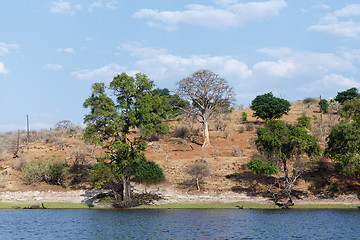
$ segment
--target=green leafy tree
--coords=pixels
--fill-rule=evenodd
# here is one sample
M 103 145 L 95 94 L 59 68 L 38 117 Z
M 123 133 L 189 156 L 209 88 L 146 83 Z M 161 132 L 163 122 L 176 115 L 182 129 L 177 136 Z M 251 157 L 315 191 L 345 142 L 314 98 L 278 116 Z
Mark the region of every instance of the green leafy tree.
M 99 170 L 98 180 L 95 176 L 94 182 L 101 186 L 106 180 L 122 180 L 122 199 L 125 201 L 131 200 L 131 192 L 130 181 L 131 177 L 136 175 L 136 166 L 146 161 L 144 152 L 146 148 L 146 143 L 142 137 L 130 137 L 130 130 L 135 128 L 140 129 L 143 135 L 147 136 L 152 133 L 163 134 L 167 133 L 169 128 L 163 121 L 170 109 L 164 96 L 153 95 L 152 90 L 154 84 L 146 75 L 139 73 L 132 77 L 124 73 L 113 78 L 107 89 L 105 83 L 95 83 L 92 88 L 93 90 L 91 95 L 84 103 L 84 107 L 90 109 L 90 113 L 85 116 L 84 121 L 87 125 L 84 134 L 85 140 L 102 145 L 106 150 L 106 156 L 98 160 L 99 167 L 93 169 L 93 173 Z M 109 97 L 106 92 L 108 88 L 111 91 L 115 100 Z M 110 169 L 110 174 L 106 171 Z
M 264 161 L 258 158 L 253 158 L 247 165 L 247 166 L 251 171 L 254 174 L 265 174 L 268 176 L 275 174 L 278 174 L 279 170 L 272 162 L 265 163 Z
M 174 94 L 174 95 L 170 93 L 170 92 L 167 88 L 161 89 L 157 88 L 152 91 L 153 95 L 157 95 L 166 97 L 168 103 L 172 108 L 169 112 L 169 117 L 176 117 L 182 113 L 182 110 L 180 109 L 185 109 L 189 108 L 190 104 L 188 101 L 181 99 L 178 95 Z
M 354 98 L 349 100 L 348 100 L 343 103 L 341 108 L 339 111 L 340 116 L 348 120 L 352 120 L 356 121 L 360 123 L 360 98 Z
M 255 141 L 255 146 L 266 159 L 278 166 L 282 166 L 284 177 L 284 187 L 281 192 L 276 194 L 274 201 L 276 202 L 282 198 L 289 198 L 291 201 L 291 191 L 297 179 L 304 170 L 303 165 L 298 163 L 305 162 L 304 155 L 306 155 L 308 160 L 310 158 L 315 158 L 319 156 L 321 151 L 320 146 L 316 137 L 309 134 L 306 128 L 298 124 L 291 125 L 279 120 L 271 120 L 266 122 L 265 126 L 257 129 L 257 137 Z M 294 163 L 292 174 L 289 168 L 290 161 Z
M 327 113 L 328 111 L 329 105 L 330 105 L 328 101 L 325 99 L 321 99 L 319 102 L 320 111 L 323 113 Z
M 325 150 L 325 155 L 334 159 L 335 163 L 335 167 L 344 175 L 349 175 L 360 174 L 360 122 L 355 121 L 344 120 L 339 123 L 333 126 L 327 138 L 327 147 Z
M 355 98 L 360 97 L 360 95 L 357 88 L 351 88 L 347 90 L 342 92 L 338 92 L 337 97 L 336 95 L 335 100 L 341 104 L 342 104 L 346 101 Z
M 273 119 L 277 119 L 288 113 L 290 110 L 290 104 L 287 100 L 273 96 L 272 92 L 257 96 L 252 102 L 250 107 L 254 112 L 253 116 L 260 118 L 266 121 Z
M 176 94 L 183 99 L 191 102 L 190 108 L 180 108 L 190 116 L 194 117 L 202 124 L 204 140 L 203 147 L 207 147 L 210 146 L 209 132 L 208 127 L 208 122 L 210 118 L 215 112 L 227 110 L 234 100 L 234 93 L 233 88 L 229 86 L 226 80 L 209 70 L 199 70 L 191 75 L 191 76 L 181 80 L 177 83 L 178 87 Z

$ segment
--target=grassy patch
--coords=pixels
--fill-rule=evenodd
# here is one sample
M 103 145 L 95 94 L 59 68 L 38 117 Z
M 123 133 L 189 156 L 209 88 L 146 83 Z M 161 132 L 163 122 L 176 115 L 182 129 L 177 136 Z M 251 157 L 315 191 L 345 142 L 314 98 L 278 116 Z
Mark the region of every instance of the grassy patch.
M 359 205 L 351 204 L 303 204 L 299 205 L 295 205 L 290 208 L 299 209 L 357 209 Z
M 75 203 L 57 202 L 51 202 L 47 203 L 44 203 L 44 206 L 49 209 L 91 209 L 96 208 L 96 207 L 81 203 Z M 0 209 L 21 209 L 25 207 L 28 207 L 33 205 L 37 205 L 41 206 L 41 203 L 30 203 L 32 202 L 18 203 L 0 202 Z
M 242 202 L 228 203 L 215 202 L 201 203 L 176 203 L 160 205 L 158 205 L 140 206 L 135 208 L 146 209 L 170 209 L 168 208 L 175 209 L 236 209 L 240 208 L 236 206 L 241 206 L 245 209 L 275 209 L 280 208 L 274 205 L 268 204 L 263 204 L 250 202 L 246 202 L 240 201 Z

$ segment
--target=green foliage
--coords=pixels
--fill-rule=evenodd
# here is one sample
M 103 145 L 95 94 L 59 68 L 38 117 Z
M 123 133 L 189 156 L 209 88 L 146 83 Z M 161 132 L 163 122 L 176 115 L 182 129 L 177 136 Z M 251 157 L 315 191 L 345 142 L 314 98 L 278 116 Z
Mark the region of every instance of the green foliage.
M 181 108 L 182 109 L 186 109 L 189 108 L 190 104 L 188 101 L 181 99 L 178 95 L 174 94 L 175 95 L 170 94 L 170 92 L 167 88 L 161 89 L 157 88 L 152 91 L 153 96 L 154 95 L 158 95 L 166 98 L 167 102 L 171 107 L 173 109 L 169 110 L 169 114 L 168 118 L 175 118 L 181 114 L 182 112 Z
M 47 183 L 59 185 L 63 185 L 64 181 L 68 175 L 68 170 L 69 166 L 67 162 L 61 159 L 54 156 L 53 158 L 45 160 L 41 159 L 34 161 L 30 162 L 24 166 L 21 170 L 22 175 L 23 179 L 26 184 L 31 184 L 43 181 Z
M 141 130 L 142 135 L 147 137 L 154 133 L 159 134 L 167 134 L 169 130 L 169 126 L 162 121 L 168 116 L 171 107 L 168 103 L 166 95 L 169 91 L 161 90 L 153 91 L 154 84 L 146 75 L 139 73 L 132 77 L 124 73 L 114 77 L 107 88 L 111 90 L 114 100 L 106 95 L 106 87 L 104 83 L 94 83 L 92 94 L 84 103 L 84 108 L 90 108 L 90 113 L 85 116 L 84 121 L 87 125 L 84 136 L 89 141 L 103 145 L 108 155 L 104 158 L 98 159 L 98 165 L 95 165 L 92 174 L 93 181 L 98 187 L 105 186 L 105 183 L 113 183 L 122 180 L 123 184 L 123 200 L 130 200 L 131 193 L 130 182 L 131 176 L 134 176 L 136 172 L 136 167 L 146 161 L 144 152 L 146 148 L 146 143 L 141 137 L 129 138 L 130 129 L 136 128 Z
M 257 96 L 252 102 L 250 107 L 254 112 L 253 116 L 255 116 L 264 120 L 278 119 L 279 118 L 283 116 L 281 115 L 287 114 L 290 110 L 290 104 L 287 100 L 275 97 L 271 92 L 261 95 Z
M 247 113 L 246 112 L 242 112 L 242 120 L 243 122 L 247 121 Z
M 307 116 L 304 114 L 302 114 L 302 116 L 298 118 L 297 119 L 297 125 L 301 127 L 308 128 L 306 129 L 311 129 L 311 118 Z
M 353 98 L 353 99 L 345 101 L 342 105 L 342 107 L 339 111 L 340 116 L 344 117 L 345 119 L 349 120 L 351 119 L 360 123 L 360 98 Z
M 347 90 L 342 92 L 338 92 L 337 97 L 336 95 L 335 100 L 341 104 L 343 104 L 345 101 L 350 100 L 354 98 L 360 97 L 360 95 L 357 88 L 351 88 Z
M 319 102 L 319 106 L 322 113 L 327 113 L 328 111 L 329 105 L 330 105 L 328 101 L 325 99 L 321 99 Z
M 154 183 L 160 181 L 164 179 L 164 176 L 162 168 L 157 164 L 155 162 L 149 161 L 142 161 L 138 163 L 137 163 L 135 167 L 135 180 L 142 183 Z
M 360 174 L 360 123 L 353 121 L 341 121 L 341 122 L 333 126 L 327 139 L 327 147 L 325 150 L 325 155 L 330 157 L 334 159 L 335 165 L 340 172 L 346 175 Z
M 250 169 L 253 174 L 265 174 L 268 176 L 275 174 L 278 174 L 279 170 L 274 164 L 270 162 L 265 164 L 262 160 L 258 158 L 253 158 L 248 164 L 247 162 L 247 167 Z

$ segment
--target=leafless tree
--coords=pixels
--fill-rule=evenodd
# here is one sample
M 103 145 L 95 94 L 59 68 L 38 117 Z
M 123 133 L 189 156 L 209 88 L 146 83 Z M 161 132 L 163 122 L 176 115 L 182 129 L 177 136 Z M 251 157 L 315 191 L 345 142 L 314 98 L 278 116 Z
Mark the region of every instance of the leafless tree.
M 187 109 L 183 109 L 186 113 L 192 116 L 196 116 L 196 119 L 202 124 L 204 140 L 203 147 L 207 147 L 210 146 L 208 123 L 209 119 L 214 112 L 223 110 L 229 108 L 234 101 L 235 94 L 232 87 L 229 86 L 226 80 L 209 70 L 199 70 L 191 75 L 191 76 L 181 80 L 177 83 L 178 87 L 176 94 L 182 98 L 191 102 L 191 106 Z

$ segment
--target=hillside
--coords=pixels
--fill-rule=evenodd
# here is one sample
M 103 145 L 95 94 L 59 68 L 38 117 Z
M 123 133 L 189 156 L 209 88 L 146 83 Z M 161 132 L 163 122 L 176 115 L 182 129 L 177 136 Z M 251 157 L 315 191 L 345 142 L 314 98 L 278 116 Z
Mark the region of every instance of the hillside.
M 203 151 L 201 145 L 201 127 L 198 123 L 189 121 L 170 121 L 169 123 L 172 127 L 172 135 L 149 142 L 146 154 L 148 160 L 155 161 L 163 168 L 165 175 L 165 181 L 157 185 L 151 187 L 151 189 L 164 189 L 179 192 L 185 194 L 218 194 L 225 193 L 255 195 L 263 193 L 273 185 L 276 177 L 256 176 L 246 169 L 246 165 L 257 152 L 250 142 L 255 136 L 256 129 L 264 123 L 254 118 L 250 109 L 233 111 L 229 114 L 224 114 L 214 117 L 209 125 L 211 146 Z M 90 167 L 103 152 L 101 148 L 84 142 L 82 138 L 82 131 L 79 129 L 71 132 L 67 130 L 44 130 L 31 132 L 28 141 L 26 132 L 21 132 L 18 139 L 18 133 L 7 133 L 1 135 L 0 162 L 1 169 L 0 182 L 0 192 L 19 191 L 55 191 L 62 192 L 81 189 L 92 189 L 87 172 Z M 321 158 L 319 162 L 315 162 L 307 166 L 302 178 L 298 180 L 295 190 L 302 196 L 331 197 L 342 194 L 357 194 L 360 189 L 360 179 L 340 176 L 334 169 L 330 160 Z M 39 159 L 47 159 L 53 156 L 67 160 L 71 167 L 69 176 L 62 186 L 39 183 L 27 185 L 23 182 L 20 170 L 26 163 Z M 290 122 L 295 122 L 297 118 L 304 114 L 313 118 L 312 132 L 320 138 L 324 147 L 324 140 L 331 125 L 337 121 L 337 116 L 332 112 L 320 116 L 316 104 L 297 102 L 292 104 L 292 109 L 289 114 L 281 119 Z M 210 169 L 210 176 L 206 178 L 201 191 L 197 191 L 195 186 L 188 186 L 190 175 L 185 172 L 188 165 L 201 160 L 206 160 Z M 247 113 L 249 119 L 245 122 L 241 121 L 242 111 Z M 142 189 L 138 184 L 135 188 Z M 16 152 L 18 157 L 13 157 Z M 135 130 L 133 134 L 137 134 Z

